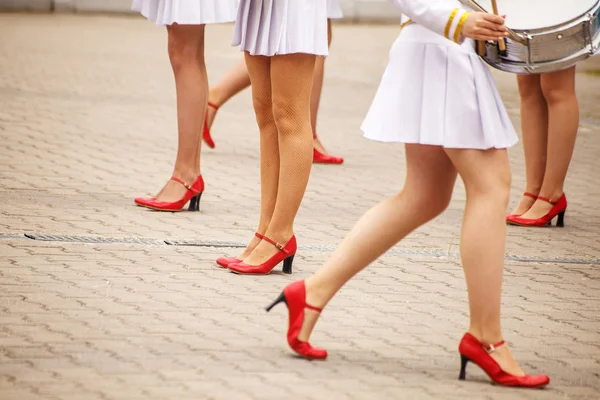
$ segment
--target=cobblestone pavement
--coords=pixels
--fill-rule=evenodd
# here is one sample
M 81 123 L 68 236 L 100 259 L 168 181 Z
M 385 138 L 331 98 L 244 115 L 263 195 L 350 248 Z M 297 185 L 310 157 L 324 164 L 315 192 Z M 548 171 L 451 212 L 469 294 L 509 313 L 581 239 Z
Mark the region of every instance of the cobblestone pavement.
M 315 166 L 296 230 L 302 247 L 293 278 L 276 273 L 266 277 L 237 277 L 214 266 L 214 259 L 247 241 L 253 232 L 259 200 L 257 132 L 247 91 L 220 110 L 214 128 L 217 149 L 203 151 L 203 170 L 208 186 L 199 213 L 162 214 L 134 207 L 132 197 L 156 191 L 168 178 L 176 147 L 174 90 L 166 53 L 164 31 L 139 18 L 88 16 L 0 14 L 0 399 L 336 399 L 600 399 L 600 111 L 598 107 L 600 79 L 592 73 L 598 62 L 584 64 L 577 79 L 583 119 L 566 190 L 570 206 L 564 229 L 509 229 L 503 311 L 505 334 L 526 370 L 550 374 L 552 385 L 544 391 L 511 390 L 490 385 L 481 371 L 470 366 L 468 382 L 458 382 L 457 341 L 467 325 L 467 303 L 462 271 L 456 254 L 464 193 L 459 183 L 450 209 L 434 222 L 419 230 L 352 281 L 328 307 L 312 339 L 331 351 L 327 362 L 307 362 L 293 356 L 285 344 L 285 307 L 266 315 L 262 309 L 284 284 L 315 272 L 363 212 L 403 185 L 403 146 L 372 143 L 360 137 L 359 128 L 387 60 L 387 51 L 398 30 L 396 26 L 336 26 L 321 110 L 320 133 L 328 148 L 346 157 L 343 167 Z M 208 27 L 207 59 L 212 82 L 241 57 L 229 44 L 232 25 Z M 510 113 L 518 127 L 518 99 L 513 75 L 494 73 Z M 525 186 L 522 147 L 509 151 L 514 170 L 513 202 Z

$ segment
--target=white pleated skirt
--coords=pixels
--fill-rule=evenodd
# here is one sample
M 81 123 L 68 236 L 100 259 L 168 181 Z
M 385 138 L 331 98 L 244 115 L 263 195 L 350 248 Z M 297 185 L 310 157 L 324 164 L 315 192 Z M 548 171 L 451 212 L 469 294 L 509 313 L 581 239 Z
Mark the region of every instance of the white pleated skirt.
M 327 34 L 327 3 L 323 0 L 241 0 L 235 27 L 233 45 L 240 45 L 242 51 L 247 51 L 252 55 L 269 56 L 300 53 L 320 55 L 328 55 Z
M 237 15 L 239 0 L 133 0 L 132 10 L 139 12 L 150 21 L 154 22 L 158 25 L 170 25 L 175 23 L 183 25 L 195 25 L 219 23 L 234 22 Z
M 327 0 L 327 18 L 330 19 L 339 19 L 343 18 L 343 13 L 340 4 L 339 0 Z
M 448 148 L 483 149 L 511 147 L 518 142 L 518 137 L 507 113 L 488 68 L 475 52 L 473 40 L 466 40 L 459 45 L 417 24 L 412 24 L 405 27 L 391 49 L 389 62 L 369 111 L 361 128 L 367 138 L 377 141 L 411 143 L 442 146 Z

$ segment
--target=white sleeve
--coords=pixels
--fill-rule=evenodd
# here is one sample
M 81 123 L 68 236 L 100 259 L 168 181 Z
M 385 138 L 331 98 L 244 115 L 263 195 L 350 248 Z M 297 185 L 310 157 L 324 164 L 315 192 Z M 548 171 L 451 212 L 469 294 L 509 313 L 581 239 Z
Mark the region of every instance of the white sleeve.
M 465 39 L 461 34 L 463 24 L 469 13 L 467 10 L 453 6 L 453 2 L 446 0 L 389 0 L 399 7 L 402 13 L 406 15 L 414 22 L 455 42 L 460 43 Z

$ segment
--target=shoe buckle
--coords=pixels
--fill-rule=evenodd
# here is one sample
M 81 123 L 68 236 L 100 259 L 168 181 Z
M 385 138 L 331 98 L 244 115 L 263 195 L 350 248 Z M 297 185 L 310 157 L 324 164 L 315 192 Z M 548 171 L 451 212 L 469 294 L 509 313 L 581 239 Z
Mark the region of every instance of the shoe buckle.
M 485 349 L 488 354 L 492 353 L 496 348 L 494 345 L 490 344 L 491 345 L 488 345 Z
M 275 245 L 278 249 L 282 251 L 284 250 L 284 246 L 279 243 L 276 242 Z

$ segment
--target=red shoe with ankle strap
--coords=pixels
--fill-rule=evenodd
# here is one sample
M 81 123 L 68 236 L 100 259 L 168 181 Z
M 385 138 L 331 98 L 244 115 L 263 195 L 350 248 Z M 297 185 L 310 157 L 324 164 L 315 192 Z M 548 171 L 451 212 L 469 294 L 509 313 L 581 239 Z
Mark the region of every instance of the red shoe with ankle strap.
M 328 164 L 341 164 L 345 161 L 342 157 L 338 157 L 330 155 L 327 155 L 320 152 L 315 148 L 313 150 L 313 163 Z
M 171 177 L 172 180 L 181 184 L 186 187 L 187 191 L 182 199 L 172 202 L 159 201 L 154 198 L 137 198 L 134 200 L 137 205 L 160 211 L 170 211 L 172 212 L 181 211 L 189 201 L 188 211 L 199 211 L 199 204 L 201 196 L 204 190 L 204 182 L 202 177 L 200 174 L 192 185 L 188 185 L 182 180 L 176 177 Z
M 274 245 L 279 251 L 271 258 L 262 264 L 255 266 L 247 264 L 242 262 L 238 263 L 230 264 L 227 268 L 231 271 L 238 274 L 269 274 L 277 265 L 283 261 L 283 273 L 292 274 L 292 263 L 297 250 L 297 244 L 295 234 L 284 246 L 265 236 L 262 237 L 262 240 Z
M 538 198 L 538 196 L 533 194 L 529 192 L 524 192 L 523 195 L 524 196 L 532 198 L 532 199 L 537 200 Z M 515 217 L 522 215 L 523 214 L 508 214 L 506 218 L 507 218 L 507 222 L 511 219 Z
M 208 110 L 207 112 L 204 123 L 203 130 L 203 139 L 210 148 L 215 148 L 215 144 L 211 136 L 210 129 L 207 124 Z M 212 108 L 216 111 L 217 111 L 219 107 L 213 103 L 209 102 L 208 101 L 207 105 Z
M 235 257 L 221 257 L 216 260 L 217 264 L 222 267 L 226 268 L 231 264 L 240 263 L 244 260 L 241 260 Z M 263 235 L 257 232 L 255 232 L 255 236 L 262 240 L 264 237 Z
M 320 313 L 322 309 L 310 305 L 306 303 L 306 290 L 304 281 L 297 281 L 285 287 L 283 291 L 277 299 L 265 309 L 268 313 L 275 305 L 285 301 L 289 311 L 289 320 L 287 336 L 287 340 L 290 347 L 297 353 L 307 359 L 325 359 L 327 356 L 327 351 L 323 349 L 312 347 L 309 343 L 298 339 L 304 320 L 304 310 L 307 308 Z
M 471 334 L 466 333 L 463 337 L 459 345 L 459 352 L 461 356 L 461 368 L 459 376 L 459 380 L 465 380 L 466 376 L 466 364 L 470 361 L 479 366 L 495 383 L 506 386 L 529 388 L 539 388 L 548 385 L 550 381 L 549 377 L 545 375 L 534 375 L 516 376 L 503 371 L 500 366 L 490 355 L 496 348 L 505 344 L 504 341 L 491 345 L 482 343 Z
M 554 218 L 558 216 L 556 227 L 564 227 L 564 217 L 567 206 L 567 201 L 564 192 L 556 202 L 546 197 L 538 196 L 537 199 L 550 203 L 552 207 L 548 213 L 542 217 L 537 219 L 529 219 L 518 217 L 507 218 L 507 222 L 512 225 L 531 227 L 540 227 L 551 226 Z

